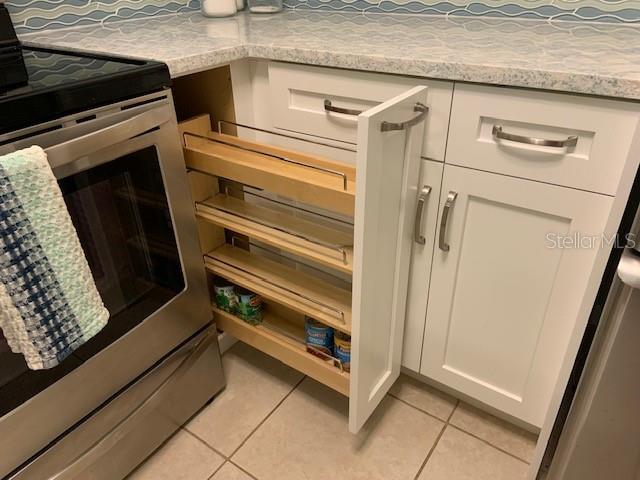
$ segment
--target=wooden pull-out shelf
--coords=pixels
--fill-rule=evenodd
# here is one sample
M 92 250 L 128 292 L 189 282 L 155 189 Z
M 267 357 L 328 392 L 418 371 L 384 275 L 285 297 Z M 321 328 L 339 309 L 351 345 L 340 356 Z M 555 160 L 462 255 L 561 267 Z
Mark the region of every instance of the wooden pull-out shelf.
M 249 324 L 229 313 L 218 309 L 214 305 L 213 310 L 216 317 L 217 326 L 234 337 L 275 358 L 337 391 L 347 396 L 349 395 L 349 374 L 328 362 L 307 352 L 304 342 L 304 329 L 272 313 L 265 311 L 262 324 L 255 326 Z M 285 332 L 294 334 L 285 334 L 280 332 Z
M 286 197 L 350 216 L 354 216 L 355 202 L 355 168 L 349 165 L 298 152 L 253 142 L 229 135 L 207 131 L 203 124 L 208 122 L 208 118 L 199 117 L 180 124 L 183 140 L 185 161 L 188 168 L 212 175 L 225 178 L 282 195 Z
M 254 255 L 244 250 L 226 244 L 205 255 L 205 267 L 211 272 L 293 310 L 310 316 L 329 326 L 346 333 L 351 334 L 351 293 L 320 280 L 313 276 L 258 255 Z
M 342 370 L 331 363 L 307 352 L 304 342 L 304 327 L 296 325 L 275 314 L 265 311 L 262 324 L 254 326 L 214 306 L 213 310 L 216 316 L 216 322 L 217 326 L 232 336 L 273 357 L 348 397 L 349 393 L 349 373 Z M 293 332 L 293 335 L 280 332 Z
M 282 211 L 247 202 L 222 194 L 218 194 L 196 204 L 196 213 L 199 218 L 219 226 L 306 258 L 348 274 L 352 274 L 353 260 L 353 238 L 350 234 L 318 224 Z

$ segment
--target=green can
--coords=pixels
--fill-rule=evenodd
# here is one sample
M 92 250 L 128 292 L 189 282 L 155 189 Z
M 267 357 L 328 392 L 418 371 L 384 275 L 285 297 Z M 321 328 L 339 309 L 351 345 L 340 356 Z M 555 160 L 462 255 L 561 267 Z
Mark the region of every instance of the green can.
M 221 278 L 214 279 L 214 285 L 215 301 L 218 308 L 227 312 L 234 314 L 236 313 L 238 304 L 238 299 L 235 285 Z
M 237 316 L 249 324 L 256 325 L 261 323 L 263 315 L 262 298 L 258 295 L 248 290 L 239 287 L 237 290 L 238 299 Z

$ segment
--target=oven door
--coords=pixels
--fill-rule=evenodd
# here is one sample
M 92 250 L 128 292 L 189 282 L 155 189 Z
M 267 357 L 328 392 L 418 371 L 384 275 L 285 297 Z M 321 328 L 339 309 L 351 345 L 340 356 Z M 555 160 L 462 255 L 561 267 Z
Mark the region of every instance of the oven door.
M 29 371 L 21 356 L 9 352 L 0 337 L 0 478 L 17 468 L 139 376 L 211 321 L 212 316 L 195 220 L 170 92 L 161 96 L 86 119 L 21 142 L 44 146 L 59 183 L 100 294 L 110 314 L 107 326 L 60 365 L 50 370 Z

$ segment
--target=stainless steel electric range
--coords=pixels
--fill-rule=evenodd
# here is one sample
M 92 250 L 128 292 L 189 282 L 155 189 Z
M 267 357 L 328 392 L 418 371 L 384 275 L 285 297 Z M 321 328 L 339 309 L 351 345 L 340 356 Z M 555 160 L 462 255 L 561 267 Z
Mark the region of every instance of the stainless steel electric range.
M 108 326 L 55 368 L 31 372 L 20 355 L 12 353 L 0 332 L 0 477 L 15 479 L 122 479 L 224 386 L 220 357 L 184 163 L 180 145 L 167 68 L 164 64 L 20 46 L 6 11 L 0 6 L 0 155 L 36 144 L 46 149 L 102 299 L 110 313 Z

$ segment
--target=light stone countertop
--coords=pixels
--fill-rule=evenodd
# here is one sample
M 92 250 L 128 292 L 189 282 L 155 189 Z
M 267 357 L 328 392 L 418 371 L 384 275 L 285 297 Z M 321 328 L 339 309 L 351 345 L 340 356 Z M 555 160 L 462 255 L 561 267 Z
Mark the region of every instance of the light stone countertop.
M 22 35 L 20 39 L 29 44 L 165 61 L 174 77 L 208 69 L 240 59 L 249 57 L 443 79 L 564 91 L 640 100 L 640 27 L 631 25 L 560 22 L 509 19 L 328 12 L 304 10 L 289 10 L 275 15 L 253 15 L 246 13 L 223 19 L 207 19 L 198 12 L 192 12 L 64 29 L 51 30 Z

